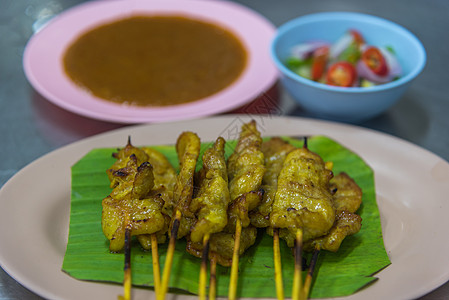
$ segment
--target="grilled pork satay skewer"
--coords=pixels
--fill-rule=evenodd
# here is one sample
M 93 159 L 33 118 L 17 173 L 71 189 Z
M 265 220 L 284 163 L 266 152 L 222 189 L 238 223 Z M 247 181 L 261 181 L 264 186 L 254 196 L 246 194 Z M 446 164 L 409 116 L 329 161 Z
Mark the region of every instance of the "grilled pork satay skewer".
M 173 201 L 173 191 L 177 175 L 175 170 L 166 157 L 158 151 L 149 147 L 143 147 L 142 149 L 149 157 L 149 161 L 153 167 L 154 179 L 154 185 L 152 193 L 160 195 L 164 201 L 164 205 L 170 205 Z M 142 234 L 137 237 L 142 247 L 147 250 L 151 249 L 152 255 L 153 271 L 154 285 L 156 296 L 159 292 L 161 279 L 158 249 L 158 243 L 164 243 L 166 239 L 165 233 L 167 232 L 171 214 L 166 214 L 166 228 L 157 233 L 149 235 Z
M 294 255 L 294 261 L 295 261 L 293 281 L 292 292 L 292 300 L 304 300 L 304 294 L 302 288 L 302 257 L 303 239 L 303 235 L 302 228 L 298 228 L 296 232 L 294 250 L 295 248 Z M 308 150 L 307 137 L 304 137 L 304 141 L 303 148 Z
M 198 179 L 199 187 L 197 195 L 192 200 L 189 208 L 196 216 L 197 220 L 190 233 L 189 243 L 198 243 L 202 241 L 203 245 L 201 272 L 200 270 L 199 292 L 200 298 L 204 299 L 206 296 L 207 263 L 209 251 L 209 241 L 210 235 L 222 231 L 227 223 L 227 209 L 230 202 L 230 198 L 228 186 L 228 179 L 225 155 L 225 141 L 221 136 L 215 141 L 214 145 L 205 151 L 202 157 L 202 167 L 198 174 Z
M 331 179 L 329 188 L 333 196 L 333 201 L 336 212 L 336 221 L 327 235 L 308 241 L 305 246 L 308 250 L 314 250 L 313 254 L 308 272 L 304 284 L 304 295 L 306 299 L 309 294 L 313 276 L 314 270 L 318 256 L 321 250 L 326 250 L 336 252 L 340 246 L 345 237 L 357 233 L 361 227 L 361 217 L 356 213 L 362 202 L 362 191 L 358 185 L 345 173 L 339 173 Z
M 200 150 L 200 139 L 194 132 L 184 132 L 177 138 L 176 148 L 180 165 L 180 171 L 177 177 L 173 193 L 173 202 L 168 209 L 173 209 L 173 217 L 170 226 L 170 238 L 162 277 L 161 286 L 157 299 L 163 300 L 168 289 L 168 285 L 172 265 L 176 239 L 183 237 L 188 233 L 194 220 L 194 215 L 189 210 L 190 203 L 192 199 L 194 184 L 194 176 L 196 165 Z
M 126 168 L 123 168 L 118 171 L 117 176 L 131 177 L 127 180 L 118 185 L 108 197 L 103 200 L 103 213 L 102 224 L 104 232 L 108 237 L 112 233 L 110 247 L 116 250 L 124 247 L 125 251 L 124 282 L 124 299 L 127 300 L 131 298 L 131 284 L 132 284 L 130 259 L 131 255 L 131 234 L 150 233 L 160 229 L 153 224 L 145 224 L 147 221 L 156 223 L 161 215 L 156 211 L 151 210 L 151 206 L 158 205 L 158 202 L 152 202 L 157 199 L 145 199 L 153 185 L 153 179 L 152 166 L 147 162 L 142 163 L 138 168 L 136 155 L 132 154 Z M 142 211 L 141 204 L 146 205 Z M 112 199 L 111 195 L 116 197 Z M 124 231 L 123 236 L 120 234 Z
M 265 161 L 266 171 L 263 178 L 262 187 L 264 191 L 263 199 L 261 203 L 250 215 L 252 225 L 261 228 L 267 228 L 270 224 L 269 217 L 277 188 L 277 184 L 278 176 L 282 168 L 284 160 L 288 153 L 295 149 L 295 147 L 289 143 L 278 137 L 274 137 L 262 143 L 261 151 L 263 152 Z M 284 297 L 281 261 L 279 238 L 279 231 L 276 227 L 273 231 L 273 249 L 275 273 L 275 278 L 277 298 L 282 300 Z
M 292 150 L 286 157 L 281 171 L 278 177 L 278 182 L 277 189 L 270 216 L 270 223 L 272 228 L 279 228 L 281 237 L 286 240 L 288 246 L 293 248 L 296 244 L 295 271 L 292 298 L 298 299 L 303 293 L 300 287 L 301 279 L 300 277 L 301 273 L 300 269 L 302 246 L 304 242 L 320 236 L 326 235 L 334 223 L 335 219 L 335 211 L 332 200 L 332 196 L 329 190 L 329 181 L 332 177 L 332 171 L 327 168 L 321 157 L 307 149 L 307 147 Z
M 145 151 L 132 145 L 129 139 L 128 144 L 113 155 L 117 160 L 107 171 L 113 190 L 110 195 L 103 200 L 102 225 L 104 234 L 110 241 L 110 251 L 118 252 L 125 247 L 125 274 L 127 290 L 126 294 L 130 294 L 131 279 L 130 258 L 130 243 L 131 237 L 136 235 L 143 248 L 149 249 L 149 238 L 152 238 L 153 269 L 155 290 L 158 290 L 160 279 L 156 236 L 164 237 L 167 230 L 169 217 L 162 212 L 163 203 L 171 197 L 170 192 L 175 173 L 165 156 L 155 150 Z
M 232 216 L 233 209 L 228 210 L 231 214 L 231 218 L 234 218 L 235 228 L 235 242 L 231 270 L 231 274 L 229 290 L 229 299 L 233 300 L 236 296 L 238 273 L 238 261 L 240 253 L 240 238 L 242 227 L 247 227 L 250 223 L 248 212 L 258 206 L 261 200 L 260 195 L 254 192 L 260 189 L 265 171 L 264 156 L 261 150 L 262 140 L 260 133 L 257 129 L 256 123 L 254 120 L 247 123 L 242 126 L 238 141 L 234 151 L 228 159 L 228 166 L 229 188 L 231 197 L 235 208 L 240 207 L 242 208 Z
M 238 175 L 233 185 L 229 182 L 229 192 L 234 191 L 234 199 L 227 209 L 227 224 L 223 231 L 210 234 L 210 249 L 209 254 L 212 258 L 211 263 L 211 268 L 215 270 L 215 264 L 218 263 L 224 266 L 232 266 L 234 252 L 237 248 L 239 255 L 240 255 L 255 242 L 257 232 L 256 227 L 250 226 L 248 212 L 254 209 L 260 202 L 262 195 L 262 191 L 258 189 L 260 185 L 260 181 L 255 184 L 253 179 L 258 179 L 263 177 L 264 168 L 263 163 L 263 156 L 259 167 L 251 161 L 256 161 L 254 154 L 254 148 L 249 148 L 247 152 L 243 151 L 242 143 L 240 141 L 240 158 L 235 155 L 228 162 L 227 171 L 230 176 Z M 203 247 L 201 243 L 191 241 L 194 239 L 199 240 L 198 235 L 192 231 L 191 238 L 187 245 L 187 251 L 191 254 L 200 257 L 202 252 Z M 239 240 L 239 246 L 235 248 L 236 238 L 235 230 L 238 219 L 242 221 L 241 240 Z M 255 129 L 255 122 L 242 127 L 252 134 Z M 246 140 L 245 144 L 249 144 L 255 138 L 245 133 Z M 229 166 L 235 170 L 242 170 L 242 174 L 230 172 Z M 195 208 L 196 198 L 191 203 L 191 208 Z M 243 162 L 247 164 L 246 169 L 243 171 Z M 214 278 L 215 271 L 211 271 L 211 277 Z M 210 286 L 215 286 L 215 279 Z M 212 287 L 211 292 L 214 292 Z

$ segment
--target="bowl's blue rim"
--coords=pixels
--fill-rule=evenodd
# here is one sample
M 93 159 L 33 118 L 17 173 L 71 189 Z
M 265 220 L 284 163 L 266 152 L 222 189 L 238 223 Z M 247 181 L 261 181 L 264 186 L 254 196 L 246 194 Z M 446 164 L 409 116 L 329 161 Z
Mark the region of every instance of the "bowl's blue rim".
M 419 75 L 425 66 L 427 58 L 425 48 L 418 38 L 414 34 L 404 27 L 387 19 L 367 14 L 354 12 L 321 12 L 298 17 L 289 21 L 278 27 L 276 34 L 272 41 L 270 51 L 271 56 L 275 64 L 282 73 L 286 76 L 310 86 L 330 91 L 344 93 L 366 93 L 377 92 L 385 90 L 392 89 L 409 82 Z M 347 20 L 349 18 L 356 19 L 360 19 L 364 21 L 373 21 L 380 22 L 406 34 L 416 46 L 422 58 L 418 64 L 406 75 L 394 81 L 371 87 L 337 87 L 313 81 L 302 77 L 287 68 L 283 62 L 276 56 L 276 46 L 278 41 L 284 33 L 299 25 L 311 22 L 315 22 L 320 20 L 339 19 Z

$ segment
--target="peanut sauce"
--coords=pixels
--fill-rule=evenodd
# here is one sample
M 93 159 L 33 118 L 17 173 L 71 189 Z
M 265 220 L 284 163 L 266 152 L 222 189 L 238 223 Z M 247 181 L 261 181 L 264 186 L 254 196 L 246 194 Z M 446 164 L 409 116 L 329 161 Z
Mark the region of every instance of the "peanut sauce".
M 97 27 L 85 33 L 72 43 L 66 51 L 63 60 L 65 71 L 72 81 L 97 97 L 113 102 L 139 106 L 162 106 L 175 105 L 195 101 L 214 94 L 232 84 L 242 72 L 246 64 L 247 54 L 243 45 L 237 37 L 228 30 L 213 24 L 180 16 L 134 16 Z

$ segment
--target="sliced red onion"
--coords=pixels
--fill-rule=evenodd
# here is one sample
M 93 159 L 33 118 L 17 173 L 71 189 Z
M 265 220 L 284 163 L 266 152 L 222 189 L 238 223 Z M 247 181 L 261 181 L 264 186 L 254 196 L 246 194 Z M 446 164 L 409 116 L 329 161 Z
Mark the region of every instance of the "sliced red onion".
M 354 40 L 353 35 L 348 32 L 347 32 L 340 38 L 334 43 L 331 45 L 330 50 L 330 57 L 331 59 L 335 59 L 339 57 L 343 51 L 349 47 L 353 41 Z
M 388 74 L 385 76 L 380 76 L 376 74 L 361 60 L 360 59 L 357 63 L 356 68 L 359 76 L 375 83 L 385 83 L 390 81 L 391 80 Z
M 293 47 L 292 46 L 291 52 L 291 56 L 295 57 L 299 59 L 304 60 L 310 57 L 315 50 L 323 46 L 328 46 L 329 44 L 328 42 L 320 41 L 311 41 L 309 42 L 300 44 Z
M 395 78 L 401 75 L 402 71 L 400 66 L 395 56 L 389 51 L 384 48 L 379 48 L 379 49 L 384 57 L 387 65 L 388 71 L 385 76 L 380 76 L 376 74 L 365 64 L 363 60 L 359 60 L 356 66 L 357 71 L 359 76 L 373 82 L 378 84 L 390 82 Z M 362 52 L 371 46 L 365 45 L 360 48 Z
M 398 61 L 396 56 L 385 48 L 379 48 L 381 52 L 384 56 L 390 74 L 389 74 L 392 78 L 393 79 L 402 75 L 402 69 Z

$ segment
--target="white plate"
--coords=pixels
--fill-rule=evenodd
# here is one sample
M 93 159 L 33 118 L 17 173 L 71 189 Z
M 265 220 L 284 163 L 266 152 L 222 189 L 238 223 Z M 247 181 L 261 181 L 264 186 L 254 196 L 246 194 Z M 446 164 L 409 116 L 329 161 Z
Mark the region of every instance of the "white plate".
M 449 203 L 446 198 L 449 174 L 449 164 L 437 156 L 417 146 L 391 136 L 349 125 L 307 119 L 266 116 L 254 116 L 263 135 L 325 135 L 331 137 L 358 154 L 374 169 L 378 204 L 380 209 L 385 245 L 392 264 L 376 275 L 380 279 L 362 291 L 343 299 L 411 299 L 424 295 L 449 280 L 449 257 L 447 253 L 448 243 L 446 238 L 449 225 Z M 61 271 L 68 233 L 70 198 L 70 167 L 93 148 L 106 147 L 122 147 L 130 134 L 134 145 L 173 144 L 181 131 L 188 129 L 198 133 L 203 141 L 213 141 L 219 134 L 226 139 L 235 139 L 241 125 L 250 117 L 236 115 L 166 124 L 144 125 L 125 128 L 89 138 L 54 151 L 30 164 L 8 181 L 0 191 L 0 264 L 9 274 L 29 289 L 46 298 L 57 299 L 113 299 L 122 293 L 122 287 L 118 285 L 79 281 Z M 150 299 L 154 294 L 149 290 L 133 289 L 134 299 Z
M 269 54 L 269 46 L 276 30 L 274 25 L 261 15 L 246 7 L 230 1 L 172 0 L 110 0 L 106 1 L 90 1 L 66 10 L 54 18 L 30 39 L 24 52 L 23 63 L 25 73 L 32 86 L 49 101 L 67 110 L 90 118 L 119 123 L 135 123 L 177 121 L 212 115 L 237 109 L 255 100 L 275 84 L 278 74 Z M 240 77 L 228 87 L 208 97 L 186 104 L 161 107 L 149 107 L 127 106 L 110 102 L 94 96 L 72 82 L 66 74 L 62 63 L 65 50 L 79 35 L 102 24 L 136 15 L 152 15 L 157 14 L 180 15 L 216 24 L 234 33 L 242 42 L 248 54 L 247 65 Z

